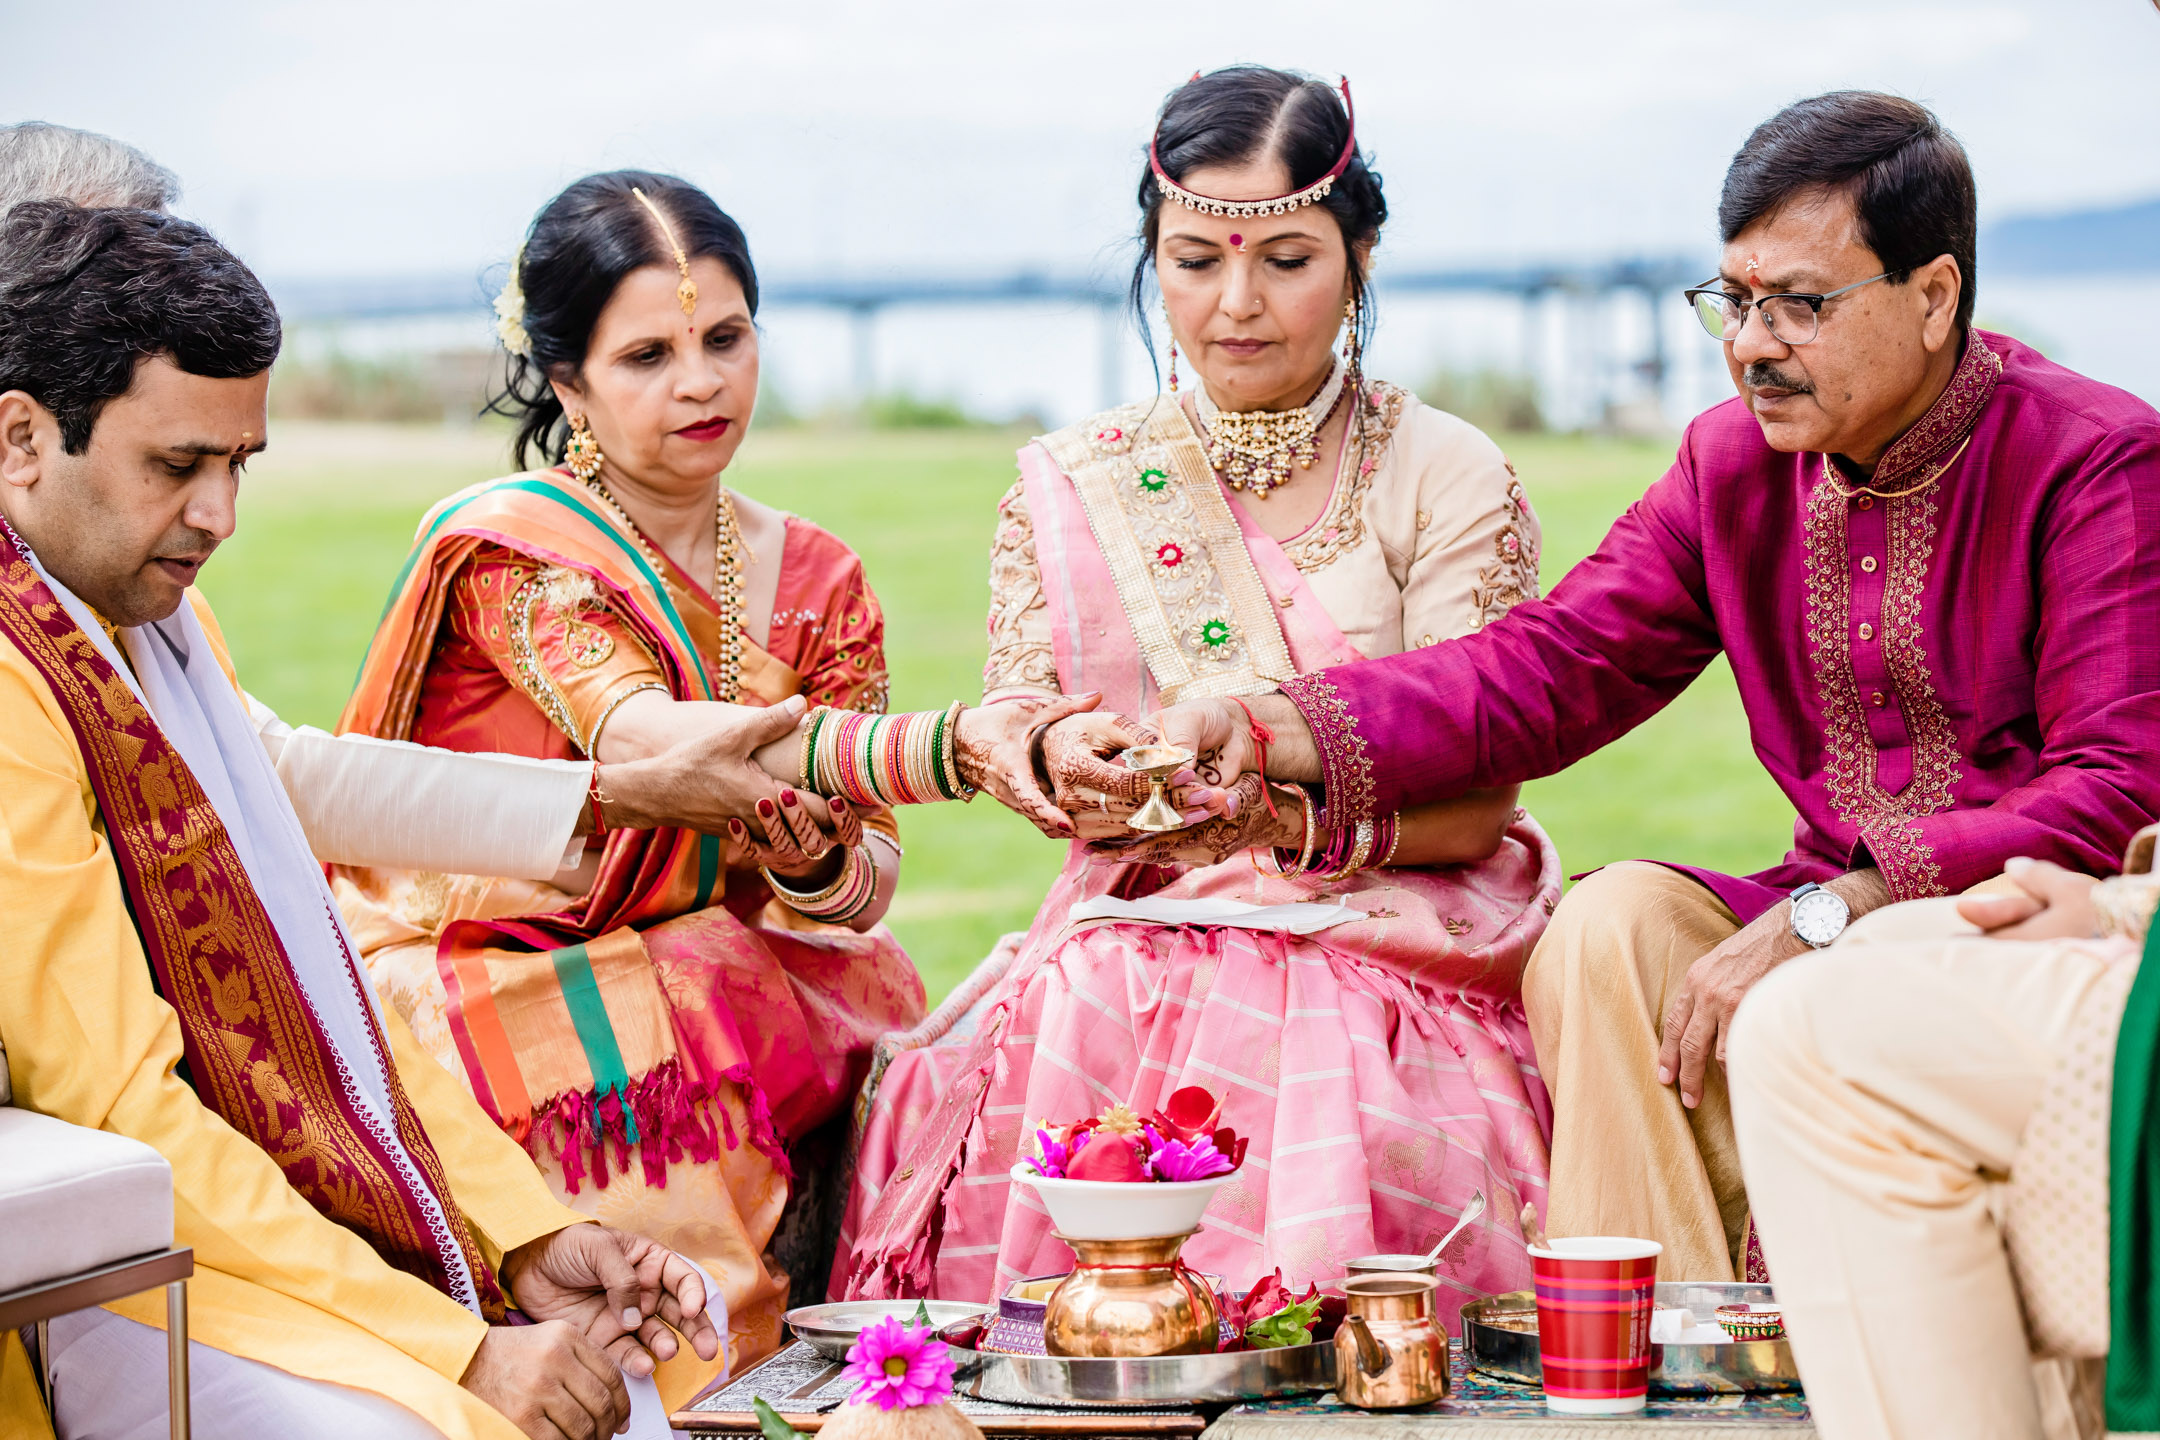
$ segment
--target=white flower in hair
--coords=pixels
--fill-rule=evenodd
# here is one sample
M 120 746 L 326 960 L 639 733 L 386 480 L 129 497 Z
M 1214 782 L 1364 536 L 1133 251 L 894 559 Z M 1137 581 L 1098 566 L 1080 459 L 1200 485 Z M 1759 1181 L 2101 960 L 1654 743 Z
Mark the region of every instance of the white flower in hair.
M 513 355 L 529 359 L 532 351 L 532 340 L 524 325 L 525 303 L 520 281 L 524 247 L 521 243 L 513 259 L 505 284 L 493 303 L 496 319 L 496 331 L 506 350 Z

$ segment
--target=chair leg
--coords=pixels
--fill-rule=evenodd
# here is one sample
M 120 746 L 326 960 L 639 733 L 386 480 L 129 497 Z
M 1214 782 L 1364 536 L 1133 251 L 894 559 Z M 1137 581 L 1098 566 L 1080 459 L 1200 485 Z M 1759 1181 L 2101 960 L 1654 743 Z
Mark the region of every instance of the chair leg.
M 49 1415 L 56 1415 L 50 1360 L 49 1322 L 45 1318 L 34 1322 L 35 1342 L 38 1354 L 38 1385 Z
M 191 1429 L 188 1346 L 187 1281 L 179 1280 L 166 1285 L 169 1372 L 168 1376 L 170 1428 L 170 1440 L 191 1440 Z

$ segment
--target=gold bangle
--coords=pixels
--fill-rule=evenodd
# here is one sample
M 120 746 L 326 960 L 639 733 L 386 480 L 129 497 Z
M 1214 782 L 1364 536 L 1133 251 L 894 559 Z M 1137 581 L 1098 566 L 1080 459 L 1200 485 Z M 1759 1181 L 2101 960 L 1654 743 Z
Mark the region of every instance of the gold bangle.
M 959 761 L 958 729 L 961 717 L 967 708 L 965 702 L 955 700 L 947 710 L 945 732 L 945 764 L 953 797 L 965 803 L 970 802 L 978 792 L 976 787 L 966 781 L 961 771 Z
M 791 888 L 785 877 L 777 876 L 768 867 L 760 866 L 760 872 L 768 884 L 781 899 L 792 906 L 811 905 L 829 899 L 843 887 L 851 877 L 851 867 L 854 862 L 853 852 L 843 847 L 842 862 L 834 879 L 816 892 L 804 892 Z
M 1393 866 L 1396 854 L 1399 849 L 1403 830 L 1400 811 L 1393 816 L 1393 826 L 1387 853 L 1376 862 L 1376 868 L 1389 868 Z
M 824 716 L 832 708 L 823 704 L 813 707 L 804 718 L 804 731 L 800 745 L 798 770 L 802 787 L 815 792 L 817 788 L 813 782 L 812 766 L 814 741 Z
M 666 692 L 667 686 L 654 680 L 633 685 L 604 706 L 591 729 L 589 743 L 583 748 L 586 754 L 597 761 L 597 751 L 604 728 L 620 705 L 638 694 L 656 690 Z

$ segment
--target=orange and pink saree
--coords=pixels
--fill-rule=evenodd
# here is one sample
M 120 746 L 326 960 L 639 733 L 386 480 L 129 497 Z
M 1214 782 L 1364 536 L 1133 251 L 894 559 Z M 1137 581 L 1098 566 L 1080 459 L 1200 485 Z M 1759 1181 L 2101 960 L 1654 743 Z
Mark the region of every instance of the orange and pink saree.
M 739 1365 L 776 1345 L 789 1285 L 767 1253 L 789 1195 L 792 1149 L 845 1107 L 879 1034 L 920 1020 L 924 994 L 912 964 L 882 927 L 865 934 L 808 923 L 778 903 L 755 868 L 729 869 L 722 839 L 678 830 L 609 832 L 589 884 L 339 868 L 334 885 L 379 993 L 507 1131 L 521 1139 L 567 1204 L 675 1247 L 713 1275 L 728 1305 L 731 1358 Z M 657 685 L 679 700 L 713 699 L 721 637 L 714 600 L 567 473 L 547 470 L 492 481 L 452 496 L 425 516 L 340 728 L 459 749 L 564 758 L 586 754 L 621 700 Z M 769 705 L 795 693 L 845 708 L 883 708 L 882 616 L 853 553 L 823 529 L 789 516 L 770 634 L 743 637 L 742 701 Z

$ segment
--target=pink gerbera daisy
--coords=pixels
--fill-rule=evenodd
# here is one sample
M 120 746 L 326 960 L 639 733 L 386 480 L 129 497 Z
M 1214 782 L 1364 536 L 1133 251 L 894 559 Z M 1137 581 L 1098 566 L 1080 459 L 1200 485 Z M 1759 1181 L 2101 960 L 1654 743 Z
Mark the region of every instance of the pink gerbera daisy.
M 896 1317 L 889 1317 L 862 1331 L 849 1351 L 845 1378 L 855 1385 L 850 1397 L 855 1404 L 873 1404 L 885 1411 L 939 1404 L 951 1396 L 954 1362 L 946 1346 L 932 1328 L 905 1325 Z

